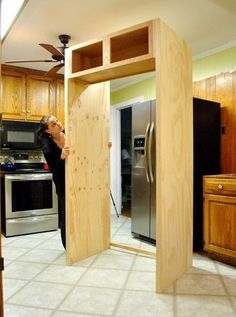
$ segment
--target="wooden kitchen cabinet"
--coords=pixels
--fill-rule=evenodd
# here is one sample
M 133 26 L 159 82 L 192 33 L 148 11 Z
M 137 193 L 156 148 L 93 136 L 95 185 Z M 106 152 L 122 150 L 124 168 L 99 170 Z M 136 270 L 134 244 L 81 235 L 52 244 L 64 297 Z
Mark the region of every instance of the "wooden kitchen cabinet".
M 203 177 L 204 199 L 204 250 L 214 257 L 227 263 L 236 265 L 236 174 L 221 174 L 223 175 L 205 176 Z
M 27 92 L 26 115 L 26 120 L 32 121 L 36 121 L 40 120 L 43 115 L 54 114 L 53 97 L 53 78 L 48 77 L 44 76 L 33 75 L 29 75 L 27 79 Z
M 50 77 L 46 76 L 44 72 L 18 67 L 11 67 L 3 65 L 2 74 L 2 108 L 1 106 L 2 119 L 9 120 L 18 120 L 39 121 L 43 115 L 52 114 L 58 117 L 64 123 L 64 85 L 63 76 Z
M 26 116 L 26 76 L 24 73 L 12 71 L 6 71 L 2 70 L 2 118 L 10 120 L 24 120 Z

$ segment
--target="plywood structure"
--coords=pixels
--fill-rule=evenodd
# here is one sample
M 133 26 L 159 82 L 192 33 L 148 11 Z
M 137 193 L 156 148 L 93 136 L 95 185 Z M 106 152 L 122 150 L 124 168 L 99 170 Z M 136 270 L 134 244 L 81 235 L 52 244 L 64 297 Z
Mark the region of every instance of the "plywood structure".
M 157 109 L 156 125 L 157 159 L 156 163 L 157 177 L 157 276 L 157 292 L 162 292 L 187 270 L 191 266 L 192 252 L 192 200 L 193 191 L 192 184 L 193 172 L 192 137 L 192 106 L 191 55 L 188 46 L 171 29 L 158 19 L 141 24 L 94 41 L 84 43 L 68 48 L 66 52 L 65 80 L 66 84 L 66 106 L 65 115 L 66 121 L 67 141 L 71 148 L 71 154 L 68 159 L 66 169 L 67 249 L 67 263 L 70 264 L 107 249 L 110 244 L 110 220 L 109 157 L 109 84 L 109 80 L 155 70 L 157 81 Z

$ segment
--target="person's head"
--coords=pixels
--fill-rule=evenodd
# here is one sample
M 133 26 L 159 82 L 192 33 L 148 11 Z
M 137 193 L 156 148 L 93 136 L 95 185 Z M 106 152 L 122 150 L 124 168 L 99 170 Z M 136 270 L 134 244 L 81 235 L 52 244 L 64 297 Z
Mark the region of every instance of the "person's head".
M 61 132 L 65 129 L 64 128 L 60 121 L 55 117 L 52 115 L 46 115 L 41 118 L 38 129 L 37 130 L 37 135 L 40 142 L 42 142 L 48 138 Z

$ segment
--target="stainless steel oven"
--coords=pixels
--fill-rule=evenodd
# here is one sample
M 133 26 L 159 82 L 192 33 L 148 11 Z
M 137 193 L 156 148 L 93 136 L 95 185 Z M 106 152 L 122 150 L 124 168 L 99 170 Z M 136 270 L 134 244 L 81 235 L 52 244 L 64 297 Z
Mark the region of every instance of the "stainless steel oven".
M 15 173 L 13 174 L 5 174 L 5 196 L 6 236 L 11 236 L 29 233 L 46 231 L 50 230 L 54 230 L 58 228 L 58 202 L 54 184 L 52 180 L 52 173 Z
M 25 234 L 54 230 L 58 229 L 58 200 L 51 172 L 44 169 L 45 160 L 41 151 L 19 150 L 0 150 L 0 161 L 5 162 L 10 158 L 14 161 L 14 170 L 4 169 L 5 165 L 1 165 L 1 209 L 2 229 L 6 237 Z

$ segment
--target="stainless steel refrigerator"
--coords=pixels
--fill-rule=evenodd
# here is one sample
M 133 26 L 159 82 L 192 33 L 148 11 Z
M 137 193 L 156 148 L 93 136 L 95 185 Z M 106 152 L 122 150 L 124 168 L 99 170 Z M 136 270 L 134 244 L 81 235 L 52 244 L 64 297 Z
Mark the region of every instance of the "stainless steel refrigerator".
M 144 237 L 155 240 L 156 238 L 156 180 L 155 161 L 155 109 L 156 101 L 154 100 L 132 105 L 132 164 L 131 193 L 132 197 L 131 208 L 131 230 L 133 235 L 136 236 Z

